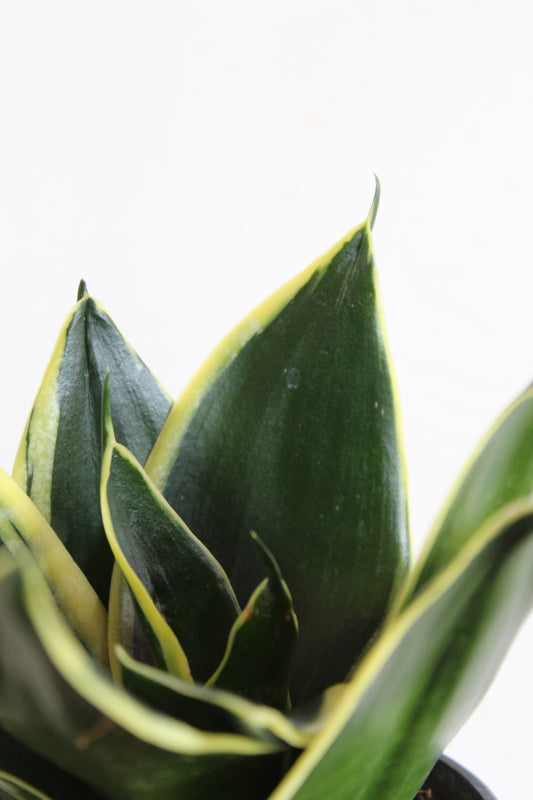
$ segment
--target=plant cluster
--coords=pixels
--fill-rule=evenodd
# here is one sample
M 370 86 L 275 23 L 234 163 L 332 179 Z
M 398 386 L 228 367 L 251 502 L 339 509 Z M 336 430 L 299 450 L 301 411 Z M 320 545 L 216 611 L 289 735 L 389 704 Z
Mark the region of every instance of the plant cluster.
M 481 698 L 533 599 L 533 389 L 527 389 L 495 423 L 465 469 L 436 523 L 419 563 L 411 570 L 405 475 L 396 389 L 381 314 L 371 231 L 379 199 L 379 185 L 369 217 L 332 249 L 255 309 L 222 341 L 175 403 L 126 341 L 106 311 L 81 283 L 77 302 L 63 326 L 24 431 L 12 474 L 0 477 L 0 798 L 104 800 L 412 800 L 440 754 Z

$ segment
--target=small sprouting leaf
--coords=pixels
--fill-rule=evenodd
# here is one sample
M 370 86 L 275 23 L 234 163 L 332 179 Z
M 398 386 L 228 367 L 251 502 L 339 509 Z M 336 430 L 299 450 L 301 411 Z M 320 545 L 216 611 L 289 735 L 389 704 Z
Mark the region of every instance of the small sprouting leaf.
M 262 567 L 248 533 L 257 530 L 278 561 L 291 592 L 300 627 L 291 670 L 291 697 L 296 704 L 343 680 L 383 620 L 392 595 L 404 575 L 409 555 L 406 516 L 406 495 L 396 396 L 380 305 L 370 225 L 377 207 L 374 203 L 369 220 L 352 231 L 330 251 L 253 311 L 217 348 L 173 407 L 145 467 L 182 519 L 206 545 L 226 571 L 242 606 L 262 579 Z
M 143 463 L 148 455 L 171 406 L 171 400 L 124 338 L 101 305 L 86 294 L 86 286 L 80 285 L 81 296 L 63 326 L 30 415 L 17 455 L 13 471 L 13 478 L 27 493 L 60 538 L 94 587 L 102 601 L 107 605 L 112 559 L 103 529 L 99 505 L 100 472 L 102 455 L 101 436 L 101 416 L 102 390 L 107 371 L 111 370 L 110 397 L 118 440 L 124 443 Z
M 298 632 L 298 626 L 289 590 L 282 578 L 278 565 L 268 549 L 254 532 L 253 537 L 257 543 L 263 556 L 268 576 L 253 593 L 247 605 L 236 620 L 230 633 L 227 648 L 222 662 L 208 684 L 237 694 L 250 700 L 285 711 L 289 705 L 288 677 L 290 660 Z
M 192 534 L 149 479 L 140 464 L 124 446 L 117 443 L 114 438 L 109 405 L 104 401 L 104 437 L 106 445 L 102 470 L 102 515 L 110 546 L 139 606 L 148 621 L 156 631 L 170 671 L 190 680 L 189 668 L 196 680 L 205 681 L 215 670 L 223 655 L 229 631 L 240 610 L 225 573 L 203 544 Z

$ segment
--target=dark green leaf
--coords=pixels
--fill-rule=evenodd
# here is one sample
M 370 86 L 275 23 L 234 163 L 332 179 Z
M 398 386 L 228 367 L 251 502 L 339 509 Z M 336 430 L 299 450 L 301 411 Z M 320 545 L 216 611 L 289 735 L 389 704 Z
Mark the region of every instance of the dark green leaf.
M 406 499 L 402 457 L 398 443 L 397 405 L 380 307 L 369 221 L 349 233 L 338 245 L 252 312 L 220 345 L 176 403 L 145 467 L 176 511 L 225 568 L 242 606 L 260 581 L 262 566 L 250 540 L 249 530 L 257 530 L 278 561 L 291 591 L 300 628 L 291 675 L 291 695 L 296 704 L 336 682 L 342 681 L 379 626 L 407 564 Z
M 123 649 L 132 658 L 145 664 L 166 668 L 165 658 L 153 629 L 139 607 L 119 565 L 116 561 L 111 582 L 108 615 L 108 636 L 109 658 L 111 670 L 116 682 L 121 683 L 122 679 L 120 666 L 116 657 L 116 647 Z
M 103 530 L 99 508 L 100 471 L 102 454 L 101 441 L 101 415 L 102 389 L 107 370 L 111 373 L 111 404 L 118 438 L 144 463 L 170 408 L 171 400 L 123 337 L 104 309 L 92 298 L 83 293 L 63 327 L 31 413 L 17 456 L 13 473 L 15 480 L 25 490 L 64 543 L 103 601 L 107 605 L 112 558 Z
M 289 704 L 288 678 L 290 659 L 298 632 L 298 626 L 288 588 L 282 578 L 277 564 L 272 555 L 256 534 L 252 534 L 261 549 L 269 576 L 253 593 L 247 605 L 235 622 L 229 637 L 228 645 L 223 661 L 208 684 L 237 694 L 248 699 L 285 711 Z
M 8 781 L 7 774 L 11 775 L 11 781 L 23 781 L 54 800 L 101 800 L 102 796 L 88 786 L 30 750 L 0 728 L 0 773 L 3 777 L 4 781 Z
M 226 691 L 187 682 L 160 670 L 134 661 L 119 647 L 117 653 L 121 667 L 124 686 L 137 697 L 162 712 L 202 730 L 223 733 L 231 733 L 249 736 L 268 742 L 280 740 L 300 749 L 309 742 L 309 735 L 290 723 L 284 715 L 269 707 L 256 705 Z
M 45 795 L 38 790 L 28 784 L 17 779 L 9 774 L 0 772 L 0 800 L 53 800 L 47 795 Z
M 44 579 L 30 561 L 16 570 L 0 561 L 0 724 L 13 736 L 62 768 L 86 781 L 105 797 L 117 800 L 153 800 L 157 798 L 184 798 L 196 800 L 264 800 L 279 779 L 283 759 L 279 744 L 261 742 L 251 737 L 202 732 L 154 711 L 111 683 L 110 679 L 97 668 L 58 614 Z
M 156 618 L 156 609 L 175 635 L 186 656 L 195 679 L 204 682 L 214 672 L 223 656 L 230 629 L 240 610 L 225 573 L 203 544 L 191 533 L 153 484 L 139 463 L 124 446 L 114 442 L 109 409 L 105 406 L 104 419 L 107 443 L 102 470 L 102 514 L 107 535 L 116 559 L 140 607 L 150 623 Z M 180 676 L 189 677 L 188 666 L 182 657 L 171 657 Z M 160 640 L 164 650 L 167 637 L 165 632 Z
M 411 800 L 440 755 L 483 696 L 515 634 L 533 604 L 533 506 L 530 501 L 515 501 L 497 512 L 481 528 L 468 546 L 405 610 L 390 622 L 363 660 L 327 724 L 273 794 L 272 800 Z

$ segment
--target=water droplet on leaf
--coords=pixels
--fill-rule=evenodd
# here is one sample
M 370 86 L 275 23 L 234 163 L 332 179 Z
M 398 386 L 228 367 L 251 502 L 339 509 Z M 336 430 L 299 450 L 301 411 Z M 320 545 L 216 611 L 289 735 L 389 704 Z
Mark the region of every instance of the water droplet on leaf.
M 286 380 L 287 382 L 287 387 L 290 389 L 297 389 L 299 385 L 300 381 L 300 371 L 296 368 L 290 368 L 287 372 Z

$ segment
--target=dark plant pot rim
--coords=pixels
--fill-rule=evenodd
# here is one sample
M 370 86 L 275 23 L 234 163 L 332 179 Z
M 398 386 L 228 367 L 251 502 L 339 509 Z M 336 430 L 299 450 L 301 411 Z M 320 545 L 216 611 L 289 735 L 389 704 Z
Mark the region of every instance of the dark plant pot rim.
M 443 755 L 436 764 L 425 783 L 423 789 L 427 790 L 431 787 L 433 798 L 429 794 L 427 800 L 496 800 L 495 795 L 475 776 L 455 761 Z

